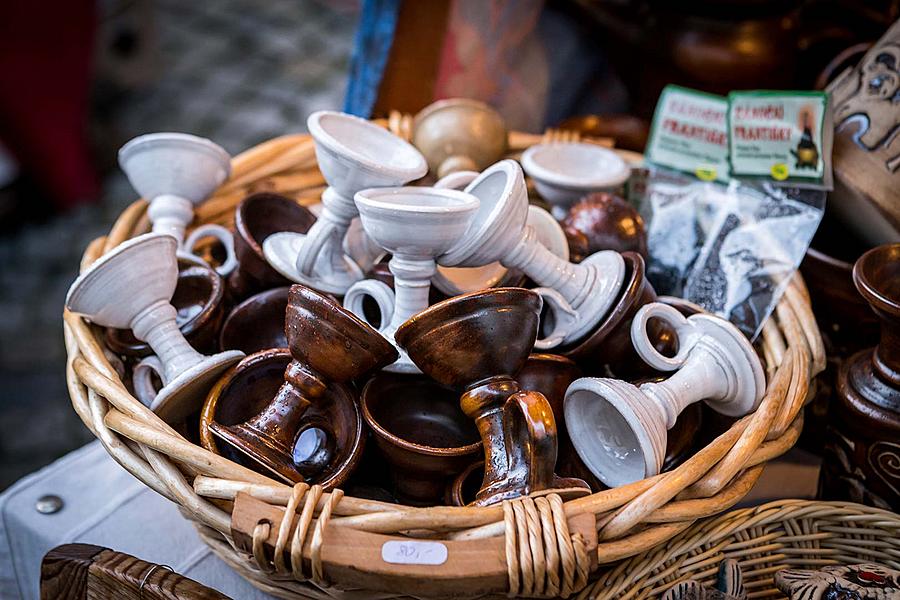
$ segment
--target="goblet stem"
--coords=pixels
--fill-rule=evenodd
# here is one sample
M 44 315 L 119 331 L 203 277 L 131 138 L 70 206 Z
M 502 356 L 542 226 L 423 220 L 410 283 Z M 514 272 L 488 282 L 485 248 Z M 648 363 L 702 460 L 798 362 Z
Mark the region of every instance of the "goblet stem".
M 436 262 L 431 258 L 425 259 L 407 258 L 400 255 L 394 255 L 391 259 L 388 266 L 394 277 L 395 305 L 391 320 L 384 332 L 392 339 L 395 331 L 410 318 L 428 307 L 431 277 L 436 273 Z
M 729 392 L 729 375 L 710 354 L 697 347 L 688 357 L 683 366 L 670 377 L 660 383 L 648 382 L 638 387 L 655 403 L 665 417 L 666 430 L 671 429 L 680 413 L 688 406 L 696 402 L 707 399 L 714 400 L 724 398 Z
M 167 383 L 188 369 L 204 360 L 205 356 L 196 351 L 186 340 L 178 327 L 176 320 L 176 309 L 167 301 L 163 300 L 153 304 L 135 317 L 131 324 L 134 335 L 139 339 L 148 343 L 163 364 L 165 373 L 165 383 Z
M 574 309 L 581 303 L 589 290 L 589 273 L 585 268 L 561 259 L 550 251 L 538 240 L 533 227 L 526 226 L 520 241 L 500 262 L 506 267 L 521 270 L 541 287 L 553 288 L 559 292 Z
M 297 268 L 300 273 L 307 276 L 312 275 L 314 267 L 321 253 L 326 253 L 327 263 L 340 270 L 344 269 L 343 256 L 343 241 L 352 220 L 358 213 L 352 199 L 346 199 L 329 186 L 322 195 L 322 210 L 315 223 L 311 226 L 299 251 L 296 261 Z
M 161 233 L 174 236 L 181 248 L 184 240 L 186 226 L 194 219 L 193 205 L 189 200 L 175 195 L 167 194 L 155 197 L 150 203 L 148 210 L 148 215 L 153 225 L 152 229 L 153 233 Z

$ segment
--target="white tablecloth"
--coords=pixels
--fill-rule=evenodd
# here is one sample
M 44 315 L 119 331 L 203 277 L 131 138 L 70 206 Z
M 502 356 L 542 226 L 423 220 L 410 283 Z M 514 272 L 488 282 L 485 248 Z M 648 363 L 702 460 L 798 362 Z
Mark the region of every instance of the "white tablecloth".
M 0 600 L 37 599 L 39 595 L 40 564 L 44 554 L 57 545 L 75 542 L 91 543 L 127 553 L 147 561 L 169 565 L 176 571 L 236 599 L 262 600 L 273 598 L 255 589 L 209 551 L 190 523 L 182 517 L 175 505 L 149 489 L 114 462 L 98 442 L 93 442 L 18 482 L 0 496 Z M 809 498 L 814 496 L 818 469 L 818 461 L 809 454 L 794 450 L 768 466 L 760 480 L 741 505 L 748 505 L 784 497 Z M 65 506 L 59 512 L 49 515 L 39 513 L 35 508 L 36 501 L 47 493 L 62 497 Z

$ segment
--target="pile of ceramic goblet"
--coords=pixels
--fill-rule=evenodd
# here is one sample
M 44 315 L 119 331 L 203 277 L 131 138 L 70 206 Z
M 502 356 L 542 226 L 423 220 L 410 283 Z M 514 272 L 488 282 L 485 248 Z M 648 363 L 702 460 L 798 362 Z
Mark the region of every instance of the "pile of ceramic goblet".
M 153 231 L 125 242 L 88 267 L 69 289 L 66 307 L 105 328 L 108 347 L 121 356 L 136 396 L 169 423 L 211 450 L 285 481 L 346 487 L 350 493 L 415 504 L 490 504 L 528 494 L 558 493 L 567 498 L 653 476 L 666 465 L 667 434 L 688 406 L 701 401 L 724 416 L 737 417 L 756 409 L 766 386 L 761 364 L 750 342 L 729 323 L 671 299 L 661 304 L 644 278 L 639 254 L 600 249 L 572 263 L 566 231 L 549 212 L 530 204 L 525 176 L 518 161 L 504 158 L 505 140 L 490 152 L 476 152 L 451 135 L 441 145 L 413 135 L 430 157 L 378 125 L 344 113 L 321 111 L 308 118 L 319 167 L 328 185 L 314 212 L 274 193 L 249 196 L 236 208 L 234 232 L 205 224 L 184 237 L 196 204 L 207 198 L 229 175 L 229 155 L 210 141 L 181 134 L 155 134 L 133 139 L 120 151 L 120 163 L 137 191 L 148 200 Z M 565 143 L 532 146 L 521 159 L 538 192 L 561 218 L 581 196 L 622 186 L 629 168 L 613 151 L 589 144 Z M 212 267 L 196 253 L 198 239 L 212 236 L 223 246 L 225 261 Z M 445 104 L 421 113 L 416 131 L 429 131 L 430 119 L 445 118 Z M 477 119 L 491 119 L 482 105 L 468 103 L 461 106 Z M 445 176 L 431 185 L 422 185 L 430 164 Z M 625 365 L 614 377 L 581 377 L 606 372 L 607 365 Z M 609 220 L 611 207 L 598 200 L 593 209 Z

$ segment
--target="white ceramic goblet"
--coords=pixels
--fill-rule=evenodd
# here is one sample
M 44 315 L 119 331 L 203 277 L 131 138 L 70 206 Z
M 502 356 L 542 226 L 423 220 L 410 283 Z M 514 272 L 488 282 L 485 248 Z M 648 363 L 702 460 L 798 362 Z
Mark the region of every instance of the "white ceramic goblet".
M 537 191 L 552 207 L 553 216 L 561 220 L 567 215 L 570 207 L 581 198 L 590 193 L 601 191 L 613 191 L 624 183 L 630 175 L 630 168 L 613 150 L 590 144 L 574 142 L 539 144 L 526 149 L 521 159 L 523 169 L 533 180 Z
M 565 420 L 573 445 L 586 466 L 607 486 L 616 487 L 658 474 L 662 467 L 667 441 L 667 430 L 673 426 L 678 415 L 690 404 L 702 400 L 719 413 L 732 417 L 742 416 L 756 409 L 764 395 L 766 382 L 761 362 L 747 338 L 730 322 L 712 315 L 700 314 L 686 318 L 673 307 L 659 303 L 650 303 L 641 308 L 634 317 L 631 330 L 632 342 L 639 356 L 656 370 L 677 372 L 665 381 L 637 386 L 620 380 L 604 378 L 581 378 L 570 384 L 565 397 Z M 647 332 L 648 321 L 654 318 L 661 319 L 673 328 L 677 337 L 678 351 L 674 357 L 666 357 L 656 350 Z
M 322 209 L 318 219 L 306 234 L 282 232 L 269 236 L 263 244 L 264 255 L 272 267 L 291 280 L 328 293 L 342 295 L 352 284 L 364 277 L 363 269 L 344 252 L 344 240 L 351 222 L 359 214 L 353 199 L 356 192 L 366 188 L 398 186 L 424 176 L 427 171 L 425 159 L 414 147 L 383 128 L 363 119 L 339 112 L 319 111 L 309 117 L 307 124 L 314 141 L 318 166 L 329 186 L 322 195 Z
M 402 187 L 398 188 L 377 188 L 359 191 L 355 197 L 363 227 L 371 238 L 392 255 L 388 266 L 394 277 L 394 292 L 383 282 L 375 280 L 363 280 L 351 287 L 344 296 L 344 307 L 366 320 L 362 301 L 367 294 L 375 299 L 381 313 L 380 332 L 393 343 L 396 329 L 415 314 L 427 308 L 431 277 L 436 273 L 435 258 L 447 251 L 464 233 L 479 206 L 479 199 L 469 194 L 455 190 L 421 187 Z M 398 361 L 384 368 L 389 371 L 412 373 L 421 372 L 403 351 L 398 349 L 401 355 Z
M 189 260 L 204 262 L 194 251 L 198 242 L 205 237 L 214 237 L 225 248 L 226 261 L 215 270 L 225 277 L 237 266 L 232 233 L 221 225 L 207 224 L 196 227 L 185 240 L 185 230 L 194 218 L 194 207 L 213 193 L 229 177 L 231 157 L 225 150 L 210 140 L 188 134 L 165 132 L 138 136 L 122 146 L 118 154 L 119 164 L 134 189 L 150 202 L 148 213 L 155 233 L 167 233 L 178 241 L 179 255 Z
M 573 264 L 555 254 L 542 244 L 534 227 L 527 223 L 529 207 L 524 176 L 517 162 L 507 159 L 492 165 L 466 187 L 466 191 L 478 197 L 481 203 L 477 213 L 463 237 L 456 245 L 438 259 L 440 266 L 463 267 L 479 267 L 498 261 L 505 267 L 522 271 L 541 287 L 535 289 L 547 303 L 552 327 L 542 327 L 542 331 L 552 329 L 544 338 L 537 340 L 535 348 L 543 350 L 565 343 L 573 343 L 588 334 L 603 318 L 621 288 L 625 273 L 624 259 L 615 251 L 602 251 L 589 256 L 581 264 Z
M 136 338 L 149 344 L 161 362 L 163 386 L 149 407 L 166 421 L 175 423 L 198 409 L 216 377 L 245 356 L 241 351 L 229 351 L 209 356 L 201 355 L 186 341 L 176 322 L 176 311 L 170 302 L 176 286 L 178 274 L 176 255 L 177 241 L 169 234 L 149 233 L 126 241 L 100 258 L 78 277 L 69 289 L 65 306 L 72 312 L 82 315 L 97 325 L 132 330 Z

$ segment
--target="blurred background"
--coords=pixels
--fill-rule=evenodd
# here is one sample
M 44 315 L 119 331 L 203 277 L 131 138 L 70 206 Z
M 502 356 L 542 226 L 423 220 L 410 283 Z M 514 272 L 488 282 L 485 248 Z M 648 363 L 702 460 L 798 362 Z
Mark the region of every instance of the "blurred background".
M 5 3 L 0 35 L 0 488 L 93 438 L 70 409 L 64 378 L 65 358 L 60 317 L 65 293 L 77 272 L 81 253 L 90 240 L 104 233 L 135 195 L 116 165 L 116 150 L 131 137 L 152 131 L 183 131 L 211 138 L 233 154 L 277 135 L 305 130 L 305 117 L 318 108 L 341 109 L 368 117 L 396 109 L 412 113 L 441 97 L 466 96 L 488 101 L 502 112 L 511 128 L 535 132 L 561 123 L 594 135 L 615 137 L 619 146 L 641 151 L 660 89 L 672 82 L 721 94 L 733 89 L 817 88 L 858 59 L 898 16 L 898 0 L 604 0 L 365 0 L 218 0 L 214 3 L 167 0 L 72 0 L 47 4 L 14 0 Z

